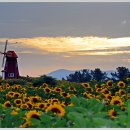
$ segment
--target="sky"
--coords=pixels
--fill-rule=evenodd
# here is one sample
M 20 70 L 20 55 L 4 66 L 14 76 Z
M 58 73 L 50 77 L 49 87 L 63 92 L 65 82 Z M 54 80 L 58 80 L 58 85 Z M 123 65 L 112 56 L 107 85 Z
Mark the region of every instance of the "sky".
M 8 39 L 9 42 L 7 50 L 13 50 L 17 52 L 18 58 L 18 62 L 20 73 L 20 75 L 38 76 L 59 69 L 77 70 L 84 69 L 91 69 L 100 68 L 103 70 L 115 70 L 119 66 L 124 66 L 130 68 L 130 7 L 130 3 L 111 3 L 113 2 L 105 3 L 98 2 L 88 3 L 90 2 L 82 3 L 41 3 L 11 3 L 0 3 L 0 51 L 3 51 L 6 39 Z M 2 54 L 0 57 L 0 64 L 2 64 Z

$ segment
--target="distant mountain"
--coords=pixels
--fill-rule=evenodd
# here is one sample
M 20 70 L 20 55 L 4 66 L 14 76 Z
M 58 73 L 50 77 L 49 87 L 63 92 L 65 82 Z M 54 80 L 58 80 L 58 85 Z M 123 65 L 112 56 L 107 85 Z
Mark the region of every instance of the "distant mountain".
M 75 69 L 75 71 L 63 69 L 59 69 L 59 70 L 54 71 L 47 74 L 47 76 L 52 76 L 54 78 L 61 80 L 62 78 L 66 79 L 66 75 L 67 76 L 70 74 L 75 72 L 76 71 Z M 111 78 L 112 77 L 111 74 L 112 73 L 116 71 L 112 70 L 107 70 L 109 71 L 104 71 L 102 72 L 106 72 L 108 77 Z M 81 71 L 79 70 L 77 70 L 77 71 Z
M 54 78 L 61 80 L 63 78 L 67 79 L 66 78 L 66 76 L 68 76 L 70 74 L 75 72 L 75 71 L 63 69 L 59 69 L 59 70 L 54 71 L 47 74 L 47 76 L 52 76 Z

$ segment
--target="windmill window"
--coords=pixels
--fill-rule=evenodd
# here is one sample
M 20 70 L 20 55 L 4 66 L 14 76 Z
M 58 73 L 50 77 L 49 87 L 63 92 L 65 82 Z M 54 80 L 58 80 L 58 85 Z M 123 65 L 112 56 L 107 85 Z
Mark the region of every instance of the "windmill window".
M 14 77 L 14 73 L 10 73 L 9 72 L 8 77 Z

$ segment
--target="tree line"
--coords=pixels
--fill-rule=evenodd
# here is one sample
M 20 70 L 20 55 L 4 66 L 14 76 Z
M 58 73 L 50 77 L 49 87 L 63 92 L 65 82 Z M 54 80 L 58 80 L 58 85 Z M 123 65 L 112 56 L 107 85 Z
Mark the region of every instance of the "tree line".
M 84 82 L 88 82 L 94 80 L 99 82 L 100 81 L 112 80 L 115 81 L 120 80 L 124 80 L 128 77 L 130 77 L 130 72 L 128 68 L 124 67 L 117 67 L 115 72 L 113 72 L 111 73 L 111 77 L 109 76 L 108 75 L 105 71 L 104 73 L 100 68 L 95 68 L 95 70 L 84 69 L 80 71 L 76 71 L 68 76 L 66 78 L 67 81 L 74 82 L 79 82 L 77 83 Z M 65 80 L 63 77 L 62 80 Z

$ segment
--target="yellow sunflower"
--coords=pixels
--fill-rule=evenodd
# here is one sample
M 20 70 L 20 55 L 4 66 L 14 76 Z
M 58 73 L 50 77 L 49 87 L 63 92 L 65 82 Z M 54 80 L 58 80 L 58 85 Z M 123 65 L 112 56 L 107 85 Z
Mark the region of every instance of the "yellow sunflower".
M 46 103 L 38 103 L 36 106 L 36 108 L 43 110 L 45 110 L 46 106 Z
M 45 93 L 47 94 L 51 92 L 51 89 L 49 87 L 45 87 L 44 90 Z
M 102 90 L 102 88 L 96 88 L 96 92 L 101 92 Z
M 33 97 L 30 97 L 30 101 L 33 103 L 37 103 L 39 101 L 39 97 L 35 96 L 31 96 Z
M 29 110 L 33 108 L 33 106 L 32 102 L 28 102 L 24 103 L 27 104 Z
M 125 88 L 125 83 L 123 81 L 119 81 L 117 84 L 118 87 L 121 88 Z
M 25 102 L 31 101 L 30 100 L 30 98 L 25 96 L 23 98 L 24 103 Z
M 20 106 L 22 104 L 22 100 L 20 99 L 15 99 L 14 102 L 16 106 Z
M 67 90 L 74 92 L 77 90 L 73 87 L 71 86 L 67 88 L 69 89 Z
M 53 98 L 51 101 L 52 105 L 53 104 L 55 103 L 60 104 L 60 102 L 58 98 Z
M 113 109 L 115 108 L 111 109 L 108 111 L 108 116 L 113 119 L 117 116 L 117 114 L 115 110 Z
M 40 113 L 35 110 L 30 110 L 30 111 L 26 113 L 26 119 L 29 120 L 32 118 L 39 119 L 40 119 Z
M 62 116 L 62 118 L 65 114 L 65 111 L 63 107 L 62 106 L 57 104 L 52 104 L 54 105 L 49 105 L 51 106 L 47 107 L 46 112 L 51 111 L 56 115 L 58 116 Z
M 23 109 L 28 109 L 28 105 L 26 104 L 21 104 L 20 108 Z
M 110 80 L 106 82 L 107 86 L 109 87 L 113 87 L 113 82 L 114 81 Z
M 116 96 L 112 98 L 110 103 L 111 105 L 115 105 L 122 106 L 123 103 L 119 96 Z
M 101 90 L 102 86 L 98 84 L 95 84 L 95 88 L 97 88 L 95 89 L 100 88 Z
M 90 84 L 88 83 L 81 83 L 81 85 L 85 88 L 90 88 Z
M 107 99 L 112 99 L 112 96 L 109 94 L 104 94 L 104 97 Z
M 9 114 L 13 115 L 17 115 L 19 113 L 15 110 L 11 110 L 13 111 Z
M 53 91 L 57 93 L 58 93 L 62 92 L 62 88 L 59 87 L 55 87 Z
M 124 89 L 120 89 L 119 92 L 120 95 L 125 95 L 126 93 Z
M 12 107 L 11 103 L 9 102 L 11 101 L 7 101 L 3 104 L 1 105 L 5 108 L 8 107 Z
M 21 96 L 21 94 L 17 92 L 16 92 L 12 95 L 16 98 L 20 98 Z
M 111 92 L 106 88 L 105 88 L 101 90 L 101 93 L 104 94 L 111 94 Z
M 93 98 L 93 95 L 87 92 L 84 92 L 83 95 L 84 97 L 89 98 Z
M 61 97 L 65 98 L 69 98 L 70 96 L 70 94 L 65 92 L 60 92 Z
M 121 111 L 125 111 L 126 109 L 127 108 L 122 106 L 120 107 Z

